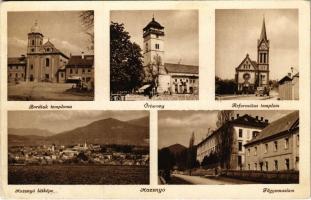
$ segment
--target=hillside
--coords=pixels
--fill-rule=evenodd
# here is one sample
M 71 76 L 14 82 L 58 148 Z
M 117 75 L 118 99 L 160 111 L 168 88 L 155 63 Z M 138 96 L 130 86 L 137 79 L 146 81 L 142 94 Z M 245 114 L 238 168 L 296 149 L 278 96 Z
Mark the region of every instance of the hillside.
M 8 130 L 8 134 L 10 134 L 22 136 L 30 135 L 39 136 L 45 136 L 43 137 L 54 135 L 52 134 L 56 134 L 44 129 L 28 128 L 9 128 Z
M 19 136 L 14 134 L 9 136 L 9 146 L 16 145 L 20 145 L 24 143 L 24 145 L 43 144 L 57 144 L 68 145 L 82 143 L 86 142 L 96 144 L 124 144 L 146 146 L 150 144 L 148 144 L 149 138 L 149 127 L 139 126 L 126 122 L 111 118 L 107 118 L 93 122 L 85 126 L 76 128 L 72 130 L 63 132 L 52 136 L 34 138 L 34 136 Z

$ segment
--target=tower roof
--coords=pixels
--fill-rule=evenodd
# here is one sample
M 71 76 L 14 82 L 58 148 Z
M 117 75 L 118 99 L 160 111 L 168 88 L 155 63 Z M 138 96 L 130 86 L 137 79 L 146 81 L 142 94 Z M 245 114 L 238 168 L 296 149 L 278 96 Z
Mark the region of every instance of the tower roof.
M 260 38 L 259 40 L 262 41 L 263 40 L 267 41 L 266 29 L 265 24 L 265 18 L 263 18 L 263 22 L 262 27 Z
M 156 21 L 155 20 L 153 16 L 151 23 L 150 21 L 147 26 L 142 30 L 145 31 L 151 28 L 161 29 L 165 29 L 164 28 L 161 24 Z
M 31 28 L 31 33 L 41 33 L 40 28 L 38 24 L 37 19 L 34 24 Z

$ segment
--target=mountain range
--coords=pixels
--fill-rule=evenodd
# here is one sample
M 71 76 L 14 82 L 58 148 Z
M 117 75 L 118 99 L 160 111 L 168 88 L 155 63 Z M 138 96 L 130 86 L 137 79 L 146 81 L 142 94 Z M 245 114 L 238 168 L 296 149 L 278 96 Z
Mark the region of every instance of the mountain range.
M 48 144 L 65 145 L 83 144 L 85 142 L 95 144 L 115 144 L 147 146 L 149 145 L 149 117 L 143 117 L 143 118 L 127 121 L 122 121 L 112 118 L 102 119 L 91 123 L 85 126 L 76 128 L 72 130 L 62 132 L 57 134 L 53 134 L 46 130 L 38 129 L 24 129 L 8 128 L 8 142 L 9 146 L 24 146 Z M 25 133 L 21 134 L 25 130 L 27 134 L 26 136 Z

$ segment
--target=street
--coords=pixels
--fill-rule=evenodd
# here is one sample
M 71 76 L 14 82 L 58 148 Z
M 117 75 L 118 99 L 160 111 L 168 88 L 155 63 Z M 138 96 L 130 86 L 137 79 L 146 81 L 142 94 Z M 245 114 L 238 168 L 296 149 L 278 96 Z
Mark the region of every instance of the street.
M 270 92 L 270 96 L 255 96 L 255 94 L 243 95 L 228 95 L 216 96 L 216 100 L 277 100 L 278 98 L 278 92 L 273 90 L 271 91 Z
M 215 176 L 207 177 L 193 176 L 177 174 L 172 174 L 172 176 L 182 179 L 191 184 L 204 185 L 216 185 L 235 184 L 256 184 L 256 182 L 247 181 L 236 179 L 224 177 L 213 177 Z

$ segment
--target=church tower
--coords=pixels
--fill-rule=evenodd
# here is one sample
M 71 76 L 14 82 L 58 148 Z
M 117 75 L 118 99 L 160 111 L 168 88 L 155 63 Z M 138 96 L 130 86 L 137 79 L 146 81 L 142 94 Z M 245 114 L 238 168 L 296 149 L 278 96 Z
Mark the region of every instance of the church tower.
M 28 43 L 27 54 L 39 53 L 43 42 L 43 34 L 42 34 L 38 25 L 37 20 L 34 25 L 31 28 L 30 34 L 29 32 L 28 35 Z
M 41 52 L 42 47 L 43 43 L 43 34 L 42 34 L 38 25 L 37 20 L 34 25 L 31 28 L 30 33 L 28 33 L 28 37 L 27 56 L 27 60 L 26 77 L 26 81 L 39 81 L 40 77 L 39 76 L 41 72 L 41 66 L 42 62 L 40 56 L 38 56 Z
M 261 32 L 260 37 L 257 42 L 257 65 L 258 69 L 257 80 L 257 86 L 261 86 L 266 87 L 269 85 L 269 50 L 270 42 L 267 38 L 265 22 L 265 18 L 263 18 L 263 20 Z
M 159 70 L 159 75 L 160 74 L 164 74 L 164 40 L 163 42 L 164 36 L 164 27 L 154 19 L 154 16 L 151 21 L 148 24 L 143 30 L 143 34 L 144 44 L 143 51 L 145 75 L 146 75 L 145 79 L 145 83 L 146 82 L 150 81 L 150 76 L 149 78 L 147 72 L 153 65 L 153 70 Z M 154 68 L 158 68 L 159 65 L 159 69 Z

